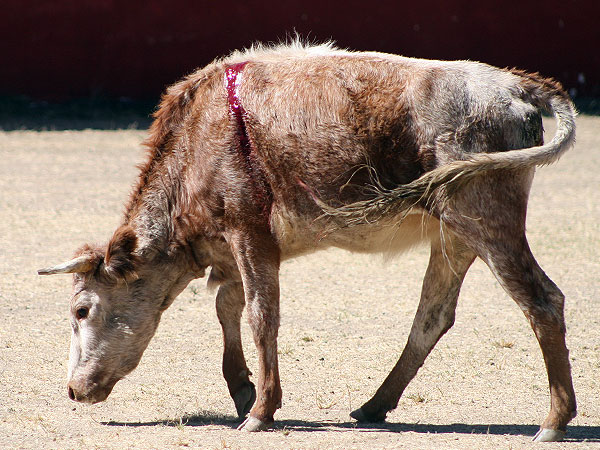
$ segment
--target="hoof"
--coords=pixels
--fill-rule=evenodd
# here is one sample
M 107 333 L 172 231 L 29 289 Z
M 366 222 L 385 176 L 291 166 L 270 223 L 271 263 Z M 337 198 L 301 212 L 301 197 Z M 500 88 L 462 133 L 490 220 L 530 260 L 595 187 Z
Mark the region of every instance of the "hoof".
M 237 391 L 233 397 L 234 402 L 237 412 L 239 418 L 245 418 L 249 412 L 253 405 L 256 399 L 256 390 L 254 384 L 250 382 L 244 385 Z
M 360 408 L 350 413 L 350 417 L 351 417 L 359 422 L 366 423 L 371 423 L 384 422 L 385 420 L 386 414 L 381 415 L 377 416 L 373 416 L 366 414 L 362 408 Z
M 272 424 L 268 424 L 250 415 L 242 424 L 238 426 L 237 430 L 249 432 L 253 432 L 264 431 L 268 430 Z
M 563 440 L 566 433 L 564 431 L 545 428 L 541 428 L 534 437 L 533 440 L 535 442 L 554 442 Z

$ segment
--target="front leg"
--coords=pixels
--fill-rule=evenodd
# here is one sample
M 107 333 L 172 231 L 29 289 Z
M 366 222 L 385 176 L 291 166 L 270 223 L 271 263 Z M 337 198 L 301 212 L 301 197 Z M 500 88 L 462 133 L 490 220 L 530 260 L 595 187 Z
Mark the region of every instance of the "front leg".
M 259 431 L 267 429 L 273 424 L 275 411 L 280 408 L 282 395 L 278 370 L 277 341 L 279 322 L 279 271 L 280 255 L 278 247 L 270 234 L 254 232 L 239 232 L 232 235 L 229 241 L 241 275 L 247 308 L 248 320 L 258 352 L 259 364 L 257 400 L 248 417 L 238 429 L 246 431 Z
M 230 394 L 234 402 L 239 417 L 244 418 L 250 410 L 256 398 L 256 392 L 254 384 L 249 380 L 250 372 L 246 364 L 242 347 L 240 327 L 241 318 L 244 305 L 244 294 L 242 282 L 227 282 L 219 287 L 216 302 L 217 315 L 223 331 L 224 348 L 222 368 L 224 377 L 227 383 Z

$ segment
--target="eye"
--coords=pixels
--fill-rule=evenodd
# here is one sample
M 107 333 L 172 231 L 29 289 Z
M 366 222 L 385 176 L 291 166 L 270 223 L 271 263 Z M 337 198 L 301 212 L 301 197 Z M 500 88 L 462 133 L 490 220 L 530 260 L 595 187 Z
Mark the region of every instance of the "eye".
M 82 307 L 77 309 L 75 315 L 78 320 L 80 320 L 84 319 L 88 316 L 89 312 L 89 309 L 86 307 Z

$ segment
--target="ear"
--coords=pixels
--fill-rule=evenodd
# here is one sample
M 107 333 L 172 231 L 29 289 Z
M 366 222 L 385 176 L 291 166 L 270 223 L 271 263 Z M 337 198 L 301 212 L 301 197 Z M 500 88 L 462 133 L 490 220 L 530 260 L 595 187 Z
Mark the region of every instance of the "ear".
M 134 253 L 137 245 L 137 236 L 133 228 L 127 224 L 117 229 L 114 234 L 107 247 L 104 259 L 105 269 L 106 273 L 112 278 L 128 280 L 137 279 L 136 269 L 139 262 L 139 257 Z

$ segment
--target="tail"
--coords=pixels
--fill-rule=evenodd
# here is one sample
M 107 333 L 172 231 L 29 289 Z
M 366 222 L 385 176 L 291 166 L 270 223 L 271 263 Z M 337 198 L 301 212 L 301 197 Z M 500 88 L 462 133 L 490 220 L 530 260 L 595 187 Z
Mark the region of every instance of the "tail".
M 373 187 L 375 194 L 374 198 L 338 207 L 332 207 L 319 200 L 317 202 L 326 216 L 333 218 L 338 224 L 344 227 L 376 222 L 386 217 L 396 217 L 401 221 L 415 206 L 424 204 L 428 205 L 444 203 L 462 186 L 470 180 L 486 172 L 505 169 L 513 169 L 546 165 L 558 160 L 575 142 L 575 123 L 576 111 L 574 105 L 558 83 L 535 75 L 524 77 L 523 85 L 532 103 L 544 110 L 551 111 L 557 120 L 557 131 L 552 140 L 544 145 L 521 149 L 495 153 L 479 153 L 471 155 L 469 159 L 456 161 L 436 168 L 424 174 L 419 178 L 407 184 L 398 186 L 392 189 L 386 189 L 381 186 Z

